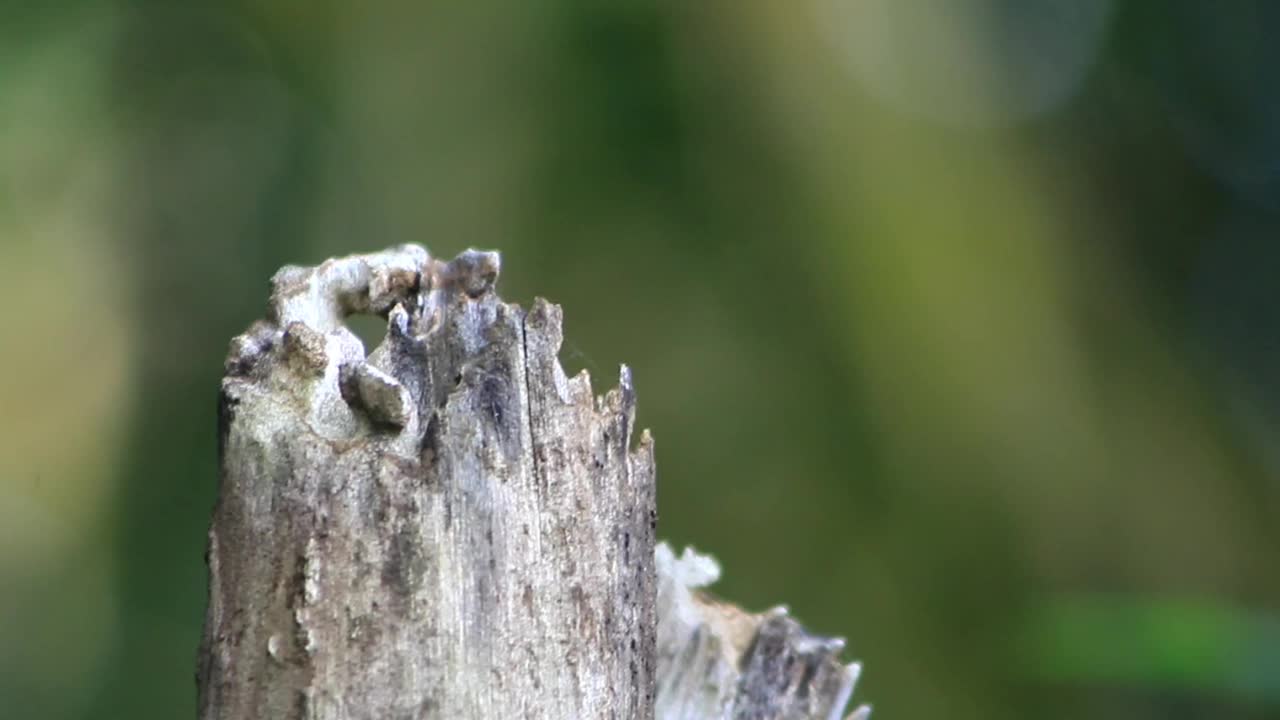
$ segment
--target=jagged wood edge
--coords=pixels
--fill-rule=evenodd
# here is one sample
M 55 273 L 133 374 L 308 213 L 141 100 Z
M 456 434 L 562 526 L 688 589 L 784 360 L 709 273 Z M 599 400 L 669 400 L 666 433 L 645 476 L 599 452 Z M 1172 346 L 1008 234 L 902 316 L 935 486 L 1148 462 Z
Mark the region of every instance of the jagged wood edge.
M 846 641 L 809 634 L 782 605 L 755 615 L 718 599 L 704 589 L 720 578 L 720 568 L 714 560 L 687 547 L 679 558 L 664 541 L 655 549 L 658 578 L 658 663 L 657 718 L 663 720 L 741 720 L 771 718 L 790 720 L 839 720 L 847 706 L 862 668 L 860 663 L 844 664 L 838 659 Z M 866 704 L 853 711 L 846 720 L 866 720 L 872 711 Z
M 332 259 L 314 267 L 286 267 L 275 275 L 268 315 L 231 343 L 219 412 L 220 491 L 209 542 L 210 599 L 197 676 L 200 714 L 204 720 L 480 717 L 652 717 L 655 631 L 653 449 L 647 432 L 633 448 L 634 392 L 625 366 L 618 387 L 597 398 L 585 373 L 567 379 L 556 357 L 561 341 L 561 310 L 539 299 L 529 311 L 502 302 L 493 291 L 499 268 L 498 253 L 469 250 L 445 263 L 410 244 L 373 254 Z M 352 312 L 385 316 L 388 336 L 369 356 L 342 320 Z
M 843 665 L 837 660 L 844 641 L 811 636 L 781 608 L 755 615 L 720 602 L 700 589 L 719 576 L 713 560 L 688 552 L 679 559 L 663 544 L 656 551 L 659 587 L 657 716 L 665 720 L 715 718 L 781 718 L 838 720 L 851 694 L 861 665 Z M 374 254 L 332 260 L 313 268 L 285 267 L 275 276 L 270 316 L 234 340 L 227 364 L 228 377 L 245 376 L 278 345 L 285 345 L 288 357 L 305 370 L 322 371 L 329 352 L 352 353 L 352 362 L 343 363 L 338 383 L 344 403 L 362 412 L 374 425 L 403 430 L 417 418 L 408 393 L 382 368 L 376 352 L 366 359 L 348 343 L 335 348 L 328 333 L 342 326 L 343 316 L 357 311 L 383 315 L 389 320 L 388 340 L 408 334 L 409 315 L 402 305 L 418 302 L 414 318 L 433 315 L 426 305 L 444 306 L 461 295 L 476 299 L 491 291 L 497 275 L 497 253 L 466 252 L 447 264 L 433 259 L 422 248 L 409 245 Z M 612 392 L 596 404 L 629 403 Z M 563 389 L 584 387 L 585 374 L 568 381 Z M 621 393 L 631 396 L 629 375 L 624 369 Z M 558 330 L 558 307 L 535 304 L 534 315 L 553 307 Z M 870 708 L 862 706 L 849 718 L 865 718 Z M 651 461 L 651 452 L 638 454 L 641 463 Z M 333 303 L 314 296 L 322 289 Z

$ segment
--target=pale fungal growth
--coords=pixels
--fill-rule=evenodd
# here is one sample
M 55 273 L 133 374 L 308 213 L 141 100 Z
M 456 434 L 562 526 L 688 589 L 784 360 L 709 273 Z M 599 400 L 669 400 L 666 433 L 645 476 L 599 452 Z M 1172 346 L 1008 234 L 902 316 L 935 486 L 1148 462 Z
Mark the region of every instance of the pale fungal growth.
M 313 420 L 310 428 L 332 439 L 347 438 L 360 431 L 402 433 L 409 439 L 417 433 L 422 402 L 416 404 L 411 390 L 395 378 L 395 365 L 404 361 L 400 354 L 423 348 L 453 304 L 463 320 L 474 314 L 474 301 L 492 291 L 501 267 L 498 253 L 467 250 L 448 263 L 432 258 L 421 246 L 405 245 L 377 253 L 332 259 L 314 268 L 287 266 L 274 275 L 267 321 L 259 321 L 233 340 L 225 365 L 228 377 L 262 378 L 263 373 L 274 374 L 273 386 L 280 396 L 292 395 L 296 408 L 305 408 Z M 375 314 L 388 319 L 387 341 L 366 356 L 363 344 L 343 322 L 353 314 Z M 471 352 L 476 349 L 479 325 L 466 329 L 457 336 Z M 259 364 L 278 347 L 284 350 L 277 363 Z M 470 322 L 483 324 L 487 318 L 471 317 Z M 421 386 L 419 377 L 410 382 Z M 316 382 L 298 382 L 307 377 Z
M 500 267 L 498 253 L 469 250 L 446 263 L 410 245 L 333 260 L 312 268 L 288 267 L 275 274 L 268 314 L 230 344 L 219 410 L 220 488 L 209 536 L 209 602 L 197 676 L 201 720 L 313 720 L 510 718 L 662 720 L 837 720 L 852 690 L 858 668 L 836 662 L 843 642 L 810 636 L 782 611 L 752 615 L 712 600 L 700 590 L 719 576 L 711 559 L 655 547 L 655 478 L 652 438 L 634 429 L 635 393 L 629 369 L 621 367 L 618 386 L 597 397 L 585 372 L 569 379 L 556 359 L 562 337 L 560 308 L 538 299 L 529 310 L 502 302 L 494 291 Z M 387 319 L 386 338 L 370 352 L 343 322 L 357 312 Z
M 862 667 L 858 663 L 842 664 L 839 659 L 845 640 L 809 635 L 782 605 L 762 614 L 750 614 L 712 597 L 703 590 L 720 578 L 720 569 L 715 560 L 687 548 L 678 558 L 666 543 L 657 544 L 656 567 L 658 574 L 658 686 L 655 718 L 659 720 L 741 720 L 761 718 L 784 720 L 840 720 L 849 701 Z M 870 706 L 860 706 L 846 720 L 862 720 L 870 715 Z

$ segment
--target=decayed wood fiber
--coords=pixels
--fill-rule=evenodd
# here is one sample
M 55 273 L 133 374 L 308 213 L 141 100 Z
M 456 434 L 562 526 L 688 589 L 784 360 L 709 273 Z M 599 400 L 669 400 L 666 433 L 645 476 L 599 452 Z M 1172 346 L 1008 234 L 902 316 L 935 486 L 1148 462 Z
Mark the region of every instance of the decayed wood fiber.
M 707 559 L 655 548 L 655 481 L 652 443 L 647 432 L 634 439 L 634 389 L 624 366 L 618 387 L 596 398 L 586 372 L 567 379 L 556 358 L 562 334 L 560 308 L 538 299 L 528 311 L 502 302 L 493 291 L 500 265 L 497 253 L 468 251 L 445 263 L 412 245 L 277 272 L 267 317 L 232 341 L 219 406 L 220 490 L 208 538 L 210 594 L 197 676 L 201 719 L 650 718 L 838 718 L 857 671 L 835 663 L 836 643 L 811 637 L 778 612 L 754 617 L 715 603 L 695 589 L 709 581 Z M 343 319 L 354 313 L 377 314 L 389 322 L 384 341 L 369 355 Z

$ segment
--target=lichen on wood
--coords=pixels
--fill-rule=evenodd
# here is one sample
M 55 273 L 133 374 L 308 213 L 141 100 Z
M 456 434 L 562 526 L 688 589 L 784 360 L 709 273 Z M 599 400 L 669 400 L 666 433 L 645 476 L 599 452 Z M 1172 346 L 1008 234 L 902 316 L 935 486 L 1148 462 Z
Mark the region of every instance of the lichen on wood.
M 268 316 L 233 341 L 222 388 L 220 493 L 209 534 L 210 595 L 198 672 L 200 716 L 206 720 L 379 718 L 652 718 L 655 618 L 653 445 L 646 433 L 633 443 L 634 393 L 625 367 L 618 387 L 597 399 L 585 373 L 567 379 L 555 357 L 561 342 L 561 311 L 541 300 L 528 311 L 500 301 L 493 291 L 500 265 L 497 253 L 470 251 L 444 263 L 414 245 L 335 260 L 312 268 L 286 267 L 275 276 Z M 387 338 L 370 354 L 342 321 L 351 313 L 373 313 L 388 318 Z
M 474 718 L 838 719 L 858 672 L 836 660 L 842 642 L 812 637 L 781 612 L 752 615 L 712 600 L 700 588 L 715 578 L 712 560 L 655 547 L 655 471 L 652 439 L 634 428 L 635 392 L 626 366 L 616 388 L 597 398 L 585 371 L 569 379 L 556 359 L 562 337 L 561 309 L 540 299 L 527 311 L 497 298 L 498 254 L 469 250 L 445 263 L 410 245 L 277 272 L 267 316 L 232 341 L 219 404 L 220 492 L 208 535 L 209 601 L 196 676 L 201 720 L 292 720 Z M 370 353 L 343 322 L 358 312 L 386 318 L 386 338 Z

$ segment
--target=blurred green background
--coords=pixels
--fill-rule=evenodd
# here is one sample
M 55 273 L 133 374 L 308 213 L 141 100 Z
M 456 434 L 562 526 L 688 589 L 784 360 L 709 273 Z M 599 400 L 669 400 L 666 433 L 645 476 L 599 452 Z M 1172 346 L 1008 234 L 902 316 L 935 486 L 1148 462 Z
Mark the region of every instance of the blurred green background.
M 636 369 L 641 421 L 659 442 L 661 536 L 717 555 L 727 571 L 717 591 L 757 610 L 782 601 L 815 630 L 844 635 L 867 669 L 857 695 L 883 718 L 1280 718 L 1280 178 L 1280 4 L 1077 0 L 668 0 L 412 3 L 281 0 L 213 2 L 0 2 L 0 404 L 0 718 L 194 718 L 194 662 L 205 599 L 204 536 L 215 492 L 215 398 L 227 341 L 265 310 L 266 280 L 279 265 L 414 241 L 446 256 L 472 245 L 504 251 L 503 295 L 526 304 L 537 293 L 565 306 L 567 367 L 591 369 L 601 393 L 624 361 Z

